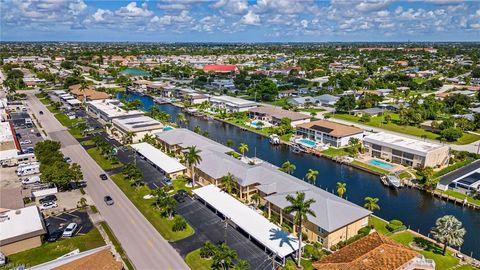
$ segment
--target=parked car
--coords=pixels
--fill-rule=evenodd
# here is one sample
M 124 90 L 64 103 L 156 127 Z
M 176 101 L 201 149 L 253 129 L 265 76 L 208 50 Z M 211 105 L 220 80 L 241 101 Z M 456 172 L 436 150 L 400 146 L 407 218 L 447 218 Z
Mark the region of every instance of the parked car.
M 65 237 L 70 237 L 74 236 L 75 232 L 75 229 L 76 231 L 78 225 L 75 223 L 72 223 L 68 224 L 68 225 L 63 232 L 62 236 Z
M 69 189 L 72 190 L 81 188 L 85 188 L 87 186 L 87 182 L 85 181 L 81 181 L 77 182 L 70 182 L 68 186 Z
M 186 198 L 188 195 L 188 194 L 185 190 L 181 189 L 177 191 L 177 192 L 174 196 L 174 197 L 177 201 L 181 203 L 184 202 L 185 202 Z
M 110 196 L 108 195 L 104 197 L 104 200 L 107 205 L 113 205 L 114 203 L 113 198 Z
M 108 176 L 105 174 L 101 174 L 100 176 L 101 180 L 108 180 Z
M 53 201 L 48 201 L 50 202 L 47 202 L 39 206 L 40 211 L 41 210 L 45 210 L 54 208 L 58 207 L 57 203 Z
M 71 158 L 69 157 L 64 157 L 64 159 L 67 163 L 71 164 L 72 162 Z
M 39 200 L 39 203 L 42 204 L 53 201 L 57 201 L 57 197 L 54 195 L 48 195 L 43 198 Z
M 37 137 L 41 137 L 41 135 L 38 131 L 36 134 Z
M 39 114 L 42 115 L 43 115 L 43 111 L 39 111 Z
M 62 237 L 63 233 L 63 231 L 59 230 L 57 230 L 53 232 L 48 234 L 46 238 L 46 241 L 50 242 L 54 242 L 58 240 Z
M 170 178 L 165 177 L 162 181 L 164 185 L 169 186 L 173 185 L 172 184 L 172 182 Z
M 34 153 L 34 148 L 33 147 L 29 147 L 25 149 L 22 151 L 25 153 Z
M 21 141 L 20 144 L 21 145 L 31 144 L 32 143 L 31 140 L 23 140 L 25 141 Z
M 40 177 L 38 176 L 34 176 L 26 178 L 25 177 L 22 181 L 22 184 L 25 185 L 33 184 L 38 183 L 40 183 Z

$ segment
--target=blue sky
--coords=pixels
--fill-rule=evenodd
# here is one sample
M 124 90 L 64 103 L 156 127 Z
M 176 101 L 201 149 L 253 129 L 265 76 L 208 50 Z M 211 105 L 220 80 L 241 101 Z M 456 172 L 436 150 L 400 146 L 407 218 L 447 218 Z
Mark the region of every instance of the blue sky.
M 136 1 L 42 0 L 0 0 L 1 21 L 0 39 L 6 41 L 151 41 L 174 42 L 288 42 L 363 41 L 480 41 L 480 1 L 444 0 L 427 0 L 423 1 L 407 0 L 402 1 L 384 0 L 335 0 L 327 1 L 305 0 L 182 0 Z

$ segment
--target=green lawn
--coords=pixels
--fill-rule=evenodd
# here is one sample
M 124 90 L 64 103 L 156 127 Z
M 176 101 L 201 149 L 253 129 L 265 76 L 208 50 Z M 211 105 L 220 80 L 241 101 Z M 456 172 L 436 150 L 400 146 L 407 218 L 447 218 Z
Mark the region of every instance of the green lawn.
M 46 99 L 39 99 L 41 103 L 43 103 L 44 105 L 48 105 L 51 103 Z
M 87 141 L 82 141 L 81 144 L 85 146 L 90 146 L 95 145 L 94 141 L 92 140 L 85 140 Z
M 212 261 L 211 259 L 207 260 L 200 257 L 200 249 L 196 249 L 186 255 L 185 260 L 190 269 L 201 270 L 208 270 L 212 269 Z
M 59 113 L 60 111 L 59 109 L 55 109 L 55 107 L 51 105 L 48 105 L 47 108 L 50 112 L 55 113 Z
M 382 169 L 376 166 L 371 165 L 355 160 L 350 164 L 353 164 L 370 170 L 381 174 L 388 174 L 391 172 Z
M 153 201 L 152 199 L 148 200 L 143 199 L 143 195 L 144 196 L 151 193 L 150 188 L 143 186 L 137 190 L 126 180 L 124 178 L 122 174 L 116 174 L 111 176 L 112 179 L 117 185 L 125 194 L 139 210 L 150 222 L 165 239 L 169 240 L 174 241 L 185 238 L 193 234 L 194 232 L 193 228 L 189 225 L 188 225 L 186 230 L 178 232 L 173 232 L 171 229 L 173 225 L 173 220 L 170 220 L 161 216 L 159 211 L 155 209 L 152 205 Z M 136 222 L 132 220 L 129 221 L 127 217 L 126 222 Z
M 185 177 L 179 177 L 176 179 L 172 180 L 173 188 L 174 186 L 174 191 L 180 190 L 181 189 L 185 190 L 190 194 L 192 194 L 192 188 L 190 187 L 184 186 L 188 183 L 188 179 Z
M 51 243 L 46 243 L 39 247 L 18 253 L 8 256 L 8 261 L 12 268 L 19 265 L 24 265 L 29 267 L 50 261 L 66 254 L 76 249 L 84 251 L 106 245 L 98 230 L 95 228 L 85 235 L 78 235 L 74 237 Z M 6 268 L 10 268 L 7 264 Z
M 394 113 L 389 114 L 392 118 L 392 122 L 385 124 L 384 121 L 384 116 L 371 117 L 370 122 L 359 122 L 360 118 L 349 114 L 338 114 L 330 115 L 335 118 L 366 125 L 405 134 L 412 135 L 420 137 L 425 137 L 432 140 L 439 140 L 439 135 L 435 133 L 428 131 L 418 127 L 412 126 L 403 126 L 394 123 L 399 120 L 399 115 Z M 468 144 L 478 140 L 480 140 L 480 136 L 466 133 L 464 133 L 462 137 L 457 141 L 451 143 L 458 144 Z
M 68 131 L 74 138 L 79 139 L 84 138 L 84 136 L 82 134 L 82 130 L 79 128 L 69 128 Z
M 378 232 L 381 234 L 386 234 L 390 232 L 386 229 L 387 222 L 386 222 L 379 218 L 372 215 L 369 218 L 369 226 L 373 226 L 377 232 Z
M 73 119 L 69 119 L 69 117 L 67 115 L 59 113 L 60 114 L 55 114 L 55 116 L 57 119 L 63 126 L 68 127 L 72 126 L 84 121 L 83 119 L 77 119 L 79 118 Z
M 88 149 L 87 151 L 89 154 L 97 163 L 103 170 L 108 170 L 120 167 L 122 166 L 122 162 L 118 162 L 114 164 L 112 164 L 112 162 L 104 158 L 101 154 L 98 148 L 90 148 L 92 149 Z
M 443 269 L 448 269 L 458 264 L 459 259 L 453 256 L 451 252 L 447 251 L 447 255 L 443 256 L 442 254 L 443 248 L 437 245 L 430 243 L 424 250 L 418 251 L 428 259 L 433 259 L 436 264 L 436 269 L 440 270 Z M 408 231 L 404 231 L 399 233 L 393 234 L 390 238 L 408 247 L 409 243 L 413 242 L 416 236 L 412 233 Z
M 330 157 L 343 156 L 347 156 L 350 154 L 346 152 L 345 149 L 341 148 L 336 148 L 330 147 L 330 148 L 321 152 L 322 154 L 322 155 Z
M 100 224 L 104 231 L 105 231 L 116 250 L 119 254 L 124 262 L 128 268 L 133 270 L 134 268 L 127 255 L 116 237 L 113 233 L 108 225 L 105 221 L 101 221 Z

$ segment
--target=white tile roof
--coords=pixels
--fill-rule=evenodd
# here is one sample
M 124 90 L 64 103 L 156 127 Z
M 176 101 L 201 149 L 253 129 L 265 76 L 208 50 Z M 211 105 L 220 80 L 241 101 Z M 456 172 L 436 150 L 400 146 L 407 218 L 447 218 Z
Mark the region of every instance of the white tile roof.
M 145 157 L 168 174 L 178 172 L 186 169 L 186 167 L 176 160 L 169 156 L 165 154 L 161 151 L 153 146 L 145 142 L 136 144 L 132 144 L 131 147 L 135 149 L 140 154 Z

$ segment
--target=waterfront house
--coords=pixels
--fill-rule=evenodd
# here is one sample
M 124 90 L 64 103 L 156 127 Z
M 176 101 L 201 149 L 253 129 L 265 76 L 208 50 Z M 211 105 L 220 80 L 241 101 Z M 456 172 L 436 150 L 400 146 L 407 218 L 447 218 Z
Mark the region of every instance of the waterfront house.
M 173 153 L 181 157 L 188 147 L 194 145 L 199 149 L 202 160 L 195 168 L 195 183 L 205 186 L 211 184 L 222 186 L 221 178 L 231 172 L 236 184 L 234 190 L 240 200 L 244 202 L 250 202 L 253 194 L 258 193 L 261 198 L 261 204 L 265 205 L 265 214 L 269 219 L 274 220 L 281 225 L 284 224 L 288 227 L 293 227 L 293 216 L 285 214 L 283 210 L 288 204 L 285 198 L 288 194 L 293 196 L 298 192 L 304 192 L 307 199 L 313 198 L 316 202 L 311 206 L 317 217 L 309 217 L 309 221 L 305 225 L 304 232 L 310 241 L 320 242 L 324 248 L 329 248 L 341 241 L 344 241 L 356 235 L 358 230 L 368 225 L 368 216 L 372 213 L 363 208 L 286 173 L 279 171 L 277 167 L 269 163 L 256 159 L 256 162 L 248 162 L 248 160 L 240 160 L 226 154 L 234 150 L 186 129 L 177 129 L 156 134 L 157 139 L 164 151 Z
M 365 269 L 374 270 L 382 270 L 386 269 L 393 270 L 411 270 L 415 269 L 422 270 L 435 270 L 435 261 L 424 258 L 421 254 L 396 242 L 391 239 L 376 232 L 374 232 L 344 247 L 338 251 L 312 264 L 315 270 L 342 270 L 346 269 L 355 270 Z
M 86 102 L 86 111 L 92 116 L 102 121 L 110 123 L 113 119 L 118 118 L 125 118 L 139 116 L 145 115 L 143 111 L 137 110 L 130 110 L 128 111 L 122 108 L 122 105 L 120 101 L 113 99 L 104 99 L 102 100 L 94 100 Z
M 108 93 L 97 91 L 91 86 L 89 86 L 84 90 L 80 90 L 81 86 L 80 84 L 76 84 L 69 87 L 70 94 L 71 94 L 76 98 L 81 101 L 84 101 L 84 98 L 86 101 L 101 100 L 102 100 L 110 98 L 110 96 Z
M 315 99 L 319 105 L 325 106 L 329 106 L 331 107 L 335 105 L 336 103 L 340 98 L 332 95 L 326 94 L 325 94 L 315 97 Z
M 211 96 L 209 100 L 210 103 L 212 108 L 217 109 L 224 109 L 228 112 L 244 112 L 249 110 L 249 109 L 257 107 L 257 103 L 256 102 L 234 97 L 224 95 L 222 96 Z
M 467 191 L 476 189 L 480 189 L 480 160 L 477 160 L 469 164 L 451 172 L 440 177 L 440 180 L 436 187 L 446 192 L 449 188 L 461 189 L 459 190 Z
M 367 155 L 378 158 L 416 168 L 430 167 L 435 168 L 442 167 L 448 165 L 450 149 L 448 145 L 440 145 L 425 141 L 418 140 L 384 132 L 367 135 L 363 140 Z
M 125 118 L 116 118 L 112 120 L 112 124 L 111 128 L 106 127 L 106 132 L 116 139 L 116 140 L 121 141 L 130 131 L 133 135 L 132 142 L 136 143 L 142 140 L 144 136 L 148 134 L 153 136 L 155 133 L 163 131 L 164 125 L 158 121 L 147 116 L 141 115 Z
M 206 73 L 210 72 L 221 73 L 239 73 L 239 70 L 237 66 L 236 65 L 226 64 L 221 65 L 213 64 L 207 64 L 203 66 L 203 71 Z
M 343 147 L 349 144 L 350 139 L 355 138 L 361 140 L 363 139 L 363 130 L 359 128 L 354 127 L 341 124 L 326 120 L 318 120 L 309 123 L 305 123 L 297 126 L 296 132 L 299 136 L 325 144 L 329 144 L 334 147 Z
M 301 124 L 310 122 L 310 116 L 305 114 L 300 113 L 286 110 L 279 108 L 271 106 L 262 106 L 258 107 L 249 109 L 249 117 L 253 120 L 260 120 L 265 121 L 273 125 L 280 125 L 281 119 L 286 118 L 290 119 L 292 127 L 294 127 Z

